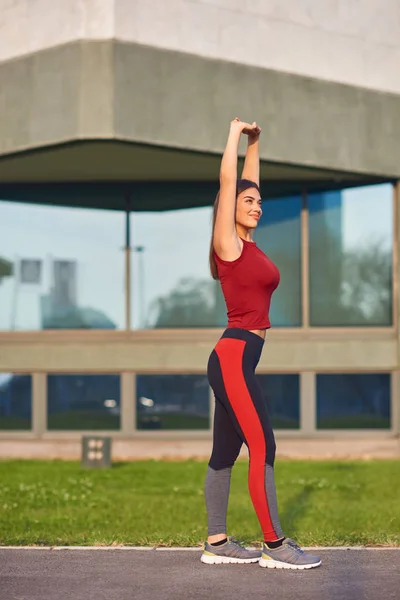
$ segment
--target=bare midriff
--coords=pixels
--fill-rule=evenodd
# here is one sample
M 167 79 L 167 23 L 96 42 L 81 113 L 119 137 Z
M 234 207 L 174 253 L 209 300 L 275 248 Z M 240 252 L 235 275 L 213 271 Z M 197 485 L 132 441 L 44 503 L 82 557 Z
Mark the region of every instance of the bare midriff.
M 266 335 L 266 329 L 260 329 L 258 330 L 250 330 L 251 332 L 256 334 L 260 336 L 261 338 L 265 339 Z

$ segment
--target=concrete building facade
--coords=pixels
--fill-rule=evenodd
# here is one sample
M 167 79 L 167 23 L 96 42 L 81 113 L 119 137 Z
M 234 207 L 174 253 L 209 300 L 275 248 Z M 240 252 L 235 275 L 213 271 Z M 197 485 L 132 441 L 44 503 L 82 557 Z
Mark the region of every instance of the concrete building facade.
M 210 210 L 217 190 L 219 164 L 231 118 L 237 115 L 261 123 L 260 154 L 264 217 L 254 238 L 281 268 L 281 284 L 271 309 L 272 324 L 258 369 L 274 419 L 278 436 L 317 437 L 355 435 L 394 436 L 400 433 L 398 254 L 400 154 L 400 5 L 394 0 L 327 1 L 309 0 L 70 0 L 0 0 L 0 375 L 0 440 L 73 440 L 94 429 L 122 439 L 211 438 L 213 399 L 205 378 L 207 358 L 225 323 L 221 296 L 206 273 Z M 115 234 L 115 260 L 107 245 Z M 100 297 L 110 296 L 104 309 Z

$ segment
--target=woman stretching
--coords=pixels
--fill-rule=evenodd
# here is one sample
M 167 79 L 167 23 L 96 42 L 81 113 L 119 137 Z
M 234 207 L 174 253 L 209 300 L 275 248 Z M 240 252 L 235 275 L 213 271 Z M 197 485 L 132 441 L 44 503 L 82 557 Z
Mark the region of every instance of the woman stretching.
M 258 145 L 260 129 L 255 122 L 251 125 L 236 118 L 232 123 L 220 170 L 220 189 L 214 205 L 213 229 L 210 252 L 210 267 L 213 278 L 220 280 L 227 308 L 228 325 L 211 354 L 208 363 L 208 379 L 215 396 L 213 447 L 204 487 L 208 521 L 208 537 L 201 559 L 203 563 L 210 564 L 236 562 L 241 563 L 259 562 L 262 567 L 300 569 L 316 567 L 321 564 L 320 558 L 306 553 L 292 540 L 284 536 L 279 520 L 274 479 L 275 440 L 265 399 L 255 374 L 264 343 L 266 331 L 270 326 L 269 313 L 271 295 L 278 285 L 280 276 L 277 268 L 252 240 L 252 231 L 257 227 L 262 205 L 259 187 L 259 156 Z M 263 532 L 264 542 L 262 552 L 248 550 L 226 534 L 226 520 L 232 467 L 239 454 L 243 442 L 248 446 L 249 456 L 248 482 L 251 499 Z M 237 181 L 237 155 L 241 133 L 248 135 L 248 147 L 241 181 Z

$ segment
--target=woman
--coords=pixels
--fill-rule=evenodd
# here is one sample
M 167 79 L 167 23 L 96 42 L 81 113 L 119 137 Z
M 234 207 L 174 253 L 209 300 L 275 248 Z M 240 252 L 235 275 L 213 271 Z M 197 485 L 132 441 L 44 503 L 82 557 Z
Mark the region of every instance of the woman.
M 264 343 L 266 332 L 270 325 L 268 316 L 271 296 L 278 284 L 280 276 L 277 268 L 252 240 L 252 232 L 256 228 L 262 212 L 262 204 L 259 187 L 259 153 L 258 146 L 260 129 L 255 122 L 251 125 L 236 118 L 231 123 L 229 136 L 220 167 L 220 189 L 215 202 L 210 257 L 211 272 L 214 278 L 220 280 L 227 307 L 228 325 L 211 354 L 208 363 L 208 378 L 215 395 L 215 406 L 213 447 L 204 487 L 208 521 L 208 538 L 200 561 L 208 564 L 234 562 L 247 563 L 258 562 L 262 567 L 300 569 L 316 567 L 321 564 L 320 558 L 306 553 L 292 540 L 284 536 L 279 521 L 274 476 L 275 442 L 266 403 L 255 374 Z M 248 481 L 251 498 L 263 532 L 264 540 L 262 552 L 248 550 L 226 534 L 226 519 L 232 466 L 239 454 L 243 441 L 249 448 L 249 468 Z M 248 135 L 248 147 L 241 181 L 237 182 L 237 153 L 241 133 Z

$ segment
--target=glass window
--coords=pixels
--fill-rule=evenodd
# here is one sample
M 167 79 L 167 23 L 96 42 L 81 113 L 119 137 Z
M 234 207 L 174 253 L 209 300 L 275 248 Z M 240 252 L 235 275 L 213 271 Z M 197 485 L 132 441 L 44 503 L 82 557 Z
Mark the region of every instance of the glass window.
M 209 248 L 212 224 L 212 206 L 154 213 L 133 213 L 131 217 L 132 243 L 132 328 L 153 327 L 167 328 L 200 327 L 225 327 L 227 323 L 226 308 L 219 282 L 212 279 L 209 270 Z M 263 209 L 264 213 L 255 234 L 255 240 L 259 246 L 278 266 L 281 272 L 281 283 L 273 296 L 270 314 L 273 326 L 293 326 L 301 324 L 300 225 L 301 198 L 295 197 L 264 202 Z
M 125 327 L 124 298 L 124 214 L 119 212 L 34 205 L 0 201 L 0 221 L 1 225 L 0 248 L 0 330 L 81 329 L 117 329 Z
M 210 429 L 209 392 L 208 381 L 206 375 L 172 375 L 136 375 L 137 416 L 137 429 L 141 430 L 156 429 L 168 430 L 177 429 Z
M 30 430 L 32 426 L 32 385 L 31 376 L 27 375 L 7 373 L 0 373 L 0 430 Z
M 273 428 L 276 429 L 299 429 L 300 423 L 299 374 L 259 374 L 257 377 L 261 385 L 262 390 L 267 401 L 268 406 Z
M 388 429 L 391 425 L 390 394 L 390 375 L 386 373 L 372 373 L 364 374 L 317 374 L 317 429 L 360 429 L 367 428 Z
M 48 430 L 120 430 L 120 375 L 98 374 L 55 374 L 48 376 Z
M 388 326 L 392 324 L 392 255 L 393 241 L 392 186 L 387 184 L 315 194 L 311 194 L 308 199 L 309 213 L 310 308 L 310 324 L 316 326 Z
M 209 269 L 209 248 L 212 224 L 212 207 L 203 207 L 154 213 L 142 212 L 131 214 L 132 254 L 132 272 L 131 276 L 132 294 L 131 322 L 133 328 L 175 328 L 198 327 L 224 327 L 227 321 L 225 304 L 220 289 L 219 282 L 212 279 Z
M 281 277 L 279 286 L 272 295 L 270 311 L 270 320 L 273 327 L 300 326 L 302 322 L 301 311 L 301 225 L 300 220 L 302 204 L 302 197 L 296 196 L 273 200 L 264 201 L 262 206 L 263 214 L 254 233 L 254 239 L 258 245 L 279 268 Z

